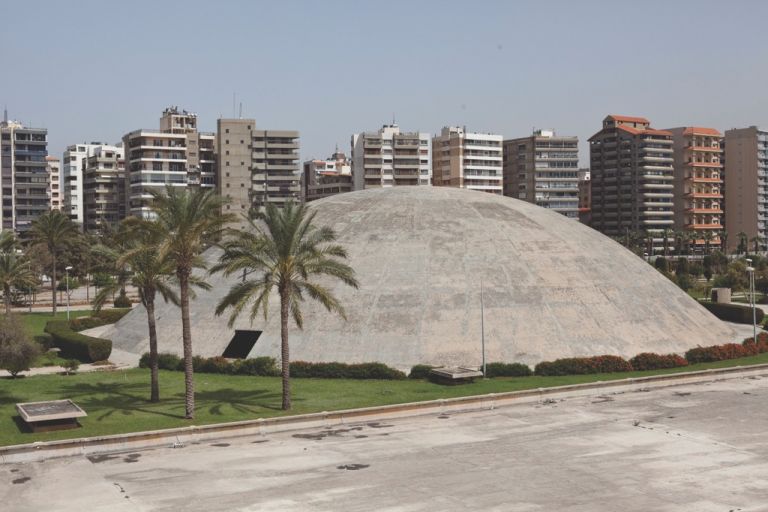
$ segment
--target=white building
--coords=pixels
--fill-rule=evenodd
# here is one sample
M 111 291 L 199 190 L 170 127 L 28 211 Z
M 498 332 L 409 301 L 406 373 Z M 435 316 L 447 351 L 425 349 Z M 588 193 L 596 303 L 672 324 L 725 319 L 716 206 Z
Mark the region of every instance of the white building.
M 50 208 L 52 210 L 61 210 L 62 206 L 63 193 L 61 185 L 60 159 L 52 156 L 47 156 L 46 159 L 49 183 L 48 188 L 48 196 Z
M 95 149 L 107 145 L 100 142 L 85 143 L 69 145 L 64 152 L 61 165 L 61 171 L 63 194 L 62 211 L 66 214 L 75 222 L 82 226 L 84 219 L 83 163 L 85 159 L 93 155 Z
M 503 158 L 502 135 L 474 132 L 468 132 L 465 128 L 457 127 L 444 127 L 439 135 L 432 139 L 433 163 L 433 185 L 472 189 L 499 194 L 503 193 Z
M 351 139 L 352 155 L 352 171 L 355 190 L 376 187 L 389 187 L 399 185 L 430 185 L 432 176 L 432 158 L 429 133 L 419 132 L 401 132 L 398 124 L 385 125 L 376 132 L 367 132 L 354 134 Z
M 303 201 L 308 202 L 344 192 L 349 192 L 353 190 L 351 163 L 344 153 L 339 152 L 337 147 L 336 152 L 329 158 L 324 160 L 318 159 L 305 161 L 303 165 Z

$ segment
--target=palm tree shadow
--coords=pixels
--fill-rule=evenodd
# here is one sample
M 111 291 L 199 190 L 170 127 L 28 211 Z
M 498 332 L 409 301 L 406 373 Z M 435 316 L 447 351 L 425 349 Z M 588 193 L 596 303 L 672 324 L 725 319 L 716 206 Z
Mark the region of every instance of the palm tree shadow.
M 167 409 L 169 403 L 168 399 L 157 403 L 153 403 L 135 391 L 146 391 L 146 385 L 139 383 L 101 383 L 97 384 L 81 383 L 73 383 L 62 387 L 62 394 L 70 398 L 86 411 L 101 411 L 99 415 L 95 417 L 98 422 L 117 414 L 129 416 L 136 412 L 178 419 L 184 419 L 183 413 L 176 414 L 157 408 L 161 406 Z M 183 401 L 179 402 L 173 398 L 171 406 L 177 407 L 183 412 Z
M 238 390 L 227 388 L 225 389 L 208 390 L 200 391 L 195 393 L 196 401 L 199 408 L 208 408 L 208 412 L 213 415 L 223 415 L 222 406 L 227 405 L 237 412 L 245 414 L 258 414 L 262 409 L 275 410 L 281 410 L 280 404 L 281 396 L 280 394 L 264 390 Z M 180 393 L 176 395 L 181 400 L 183 400 L 184 394 Z

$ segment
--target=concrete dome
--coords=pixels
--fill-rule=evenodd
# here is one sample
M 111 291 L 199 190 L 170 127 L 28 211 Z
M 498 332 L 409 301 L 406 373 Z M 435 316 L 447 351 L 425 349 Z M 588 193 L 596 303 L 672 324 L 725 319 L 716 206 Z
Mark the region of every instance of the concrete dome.
M 334 227 L 362 286 L 357 291 L 336 282 L 330 286 L 347 310 L 347 323 L 311 301 L 303 304 L 305 331 L 291 327 L 291 360 L 359 362 L 378 361 L 403 369 L 415 364 L 479 365 L 481 360 L 480 290 L 484 289 L 484 330 L 488 361 L 533 363 L 561 357 L 613 354 L 629 357 L 643 351 L 679 353 L 695 345 L 719 344 L 734 339 L 735 333 L 645 262 L 609 238 L 573 220 L 523 201 L 468 190 L 422 186 L 367 190 L 339 195 L 312 203 L 318 224 Z M 218 318 L 213 315 L 215 305 L 237 279 L 225 279 L 218 275 L 209 278 L 213 291 L 200 293 L 192 305 L 193 345 L 196 355 L 222 355 L 235 331 L 226 326 L 226 316 Z M 117 352 L 145 353 L 148 345 L 145 311 L 140 307 L 102 335 L 112 339 Z M 235 328 L 263 331 L 249 356 L 280 356 L 279 315 L 275 298 L 266 324 L 260 315 L 250 326 L 245 315 Z M 180 312 L 175 306 L 157 305 L 160 350 L 181 353 Z

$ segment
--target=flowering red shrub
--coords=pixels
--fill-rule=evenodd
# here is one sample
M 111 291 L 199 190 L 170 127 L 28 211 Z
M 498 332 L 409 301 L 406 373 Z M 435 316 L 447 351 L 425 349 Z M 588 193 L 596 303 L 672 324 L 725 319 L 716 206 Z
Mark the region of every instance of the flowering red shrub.
M 534 372 L 536 375 L 549 376 L 576 375 L 585 374 L 623 372 L 631 371 L 632 367 L 629 362 L 619 356 L 607 355 L 587 357 L 575 358 L 566 358 L 542 362 L 536 365 Z
M 634 370 L 639 371 L 671 368 L 687 366 L 689 362 L 684 358 L 676 354 L 641 353 L 628 360 Z
M 685 359 L 691 364 L 719 361 L 750 356 L 757 353 L 753 342 L 751 347 L 734 343 L 710 346 L 706 347 L 696 347 L 686 352 Z

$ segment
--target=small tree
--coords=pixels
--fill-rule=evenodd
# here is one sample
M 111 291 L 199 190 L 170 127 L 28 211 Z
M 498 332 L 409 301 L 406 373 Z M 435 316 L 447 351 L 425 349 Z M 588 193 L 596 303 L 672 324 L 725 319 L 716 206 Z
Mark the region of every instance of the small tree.
M 0 317 L 0 367 L 6 370 L 15 378 L 20 372 L 29 370 L 32 363 L 40 352 L 39 346 L 31 339 L 17 316 L 12 314 L 7 314 Z
M 689 274 L 689 263 L 687 258 L 679 258 L 676 267 L 675 272 L 677 276 L 685 275 Z
M 65 373 L 68 375 L 76 373 L 80 366 L 80 362 L 76 359 L 68 359 L 61 365 L 65 369 Z

